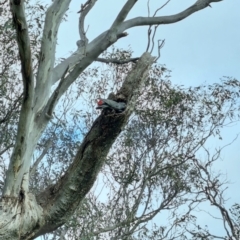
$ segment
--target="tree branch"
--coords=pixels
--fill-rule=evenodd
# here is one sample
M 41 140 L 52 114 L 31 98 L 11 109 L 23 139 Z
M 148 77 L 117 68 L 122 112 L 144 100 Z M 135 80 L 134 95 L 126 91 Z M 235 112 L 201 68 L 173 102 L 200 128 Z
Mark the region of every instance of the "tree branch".
M 57 87 L 54 91 L 46 106 L 45 111 L 42 113 L 49 119 L 53 118 L 52 117 L 52 114 L 55 107 L 61 95 L 59 93 L 63 83 L 65 80 L 65 76 L 66 76 L 69 69 L 67 68 Z
M 120 12 L 118 17 L 115 22 L 109 30 L 104 32 L 97 37 L 90 43 L 88 44 L 84 53 L 88 55 L 87 58 L 83 59 L 83 52 L 79 50 L 73 53 L 70 57 L 66 59 L 61 63 L 56 66 L 53 70 L 53 75 L 51 84 L 53 84 L 61 78 L 68 66 L 71 70 L 72 66 L 80 65 L 76 68 L 76 72 L 72 72 L 71 78 L 74 78 L 70 81 L 73 82 L 76 78 L 83 71 L 79 69 L 84 69 L 94 61 L 100 54 L 121 37 L 128 35 L 123 32 L 127 29 L 138 26 L 151 25 L 169 24 L 177 22 L 206 7 L 212 2 L 218 2 L 223 0 L 204 0 L 198 1 L 193 5 L 187 9 L 177 14 L 169 16 L 157 17 L 139 17 L 120 23 L 129 9 L 136 2 L 132 1 L 128 1 L 124 7 L 126 8 L 124 13 L 120 14 Z M 118 23 L 119 25 L 117 30 L 112 28 Z M 129 5 L 129 7 L 125 7 Z
M 32 176 L 35 172 L 39 164 L 43 158 L 46 154 L 48 150 L 52 145 L 52 142 L 50 138 L 47 142 L 45 147 L 41 154 L 38 158 L 34 163 L 30 171 L 30 176 Z
M 121 24 L 118 30 L 120 32 L 122 32 L 130 28 L 138 26 L 143 26 L 169 24 L 177 22 L 182 20 L 194 13 L 208 7 L 211 2 L 219 2 L 223 0 L 198 0 L 197 2 L 185 10 L 177 14 L 168 16 L 156 17 L 137 17 L 126 21 Z
M 119 13 L 117 17 L 112 25 L 110 29 L 114 29 L 118 27 L 120 23 L 122 23 L 125 19 L 132 8 L 137 1 L 138 0 L 128 0 Z
M 122 23 L 131 9 L 133 7 L 137 0 L 128 0 L 127 2 L 122 9 L 112 25 L 109 31 L 107 31 L 101 34 L 90 43 L 84 50 L 80 49 L 72 54 L 72 55 L 54 68 L 54 73 L 51 84 L 53 84 L 60 79 L 67 68 L 71 68 L 80 62 L 83 58 L 83 54 L 85 55 L 88 53 L 93 53 L 97 48 L 102 51 L 99 51 L 98 55 L 96 55 L 95 59 L 93 57 L 90 63 L 96 59 L 97 56 L 105 50 L 113 43 L 119 39 L 119 38 L 127 36 L 127 35 L 124 31 L 116 33 L 116 27 L 121 23 Z M 80 10 L 80 12 L 84 11 L 84 10 L 89 7 L 87 5 L 91 1 L 87 1 L 82 7 L 83 10 Z M 83 29 L 80 24 L 80 28 L 79 30 L 82 36 L 82 29 Z M 82 44 L 81 43 L 77 43 L 77 44 L 79 48 Z M 76 78 L 75 76 L 74 76 L 71 82 L 73 82 Z M 90 58 L 89 55 L 87 61 L 91 59 Z M 109 40 L 108 38 L 105 42 L 107 36 L 108 37 L 109 35 Z M 90 10 L 90 6 L 89 8 L 88 12 Z M 107 44 L 110 42 L 111 44 Z M 80 73 L 79 71 L 78 76 Z M 114 34 L 111 33 L 114 32 Z
M 84 29 L 84 22 L 85 18 L 88 13 L 92 8 L 95 4 L 97 0 L 89 0 L 83 5 L 82 3 L 81 8 L 80 12 L 79 10 L 80 15 L 79 20 L 79 29 L 80 39 L 86 44 L 87 44 L 88 40 L 86 36 L 86 33 Z
M 23 81 L 23 85 L 24 89 L 23 94 L 22 108 L 21 109 L 16 140 L 6 177 L 3 194 L 6 195 L 17 196 L 20 189 L 20 184 L 22 180 L 24 172 L 24 158 L 22 158 L 26 151 L 27 142 L 30 129 L 29 126 L 31 121 L 32 115 L 31 109 L 34 93 L 34 79 L 33 74 L 31 52 L 30 45 L 30 41 L 29 37 L 27 24 L 24 9 L 24 1 L 19 1 L 11 0 L 10 4 L 13 20 L 17 35 L 17 40 L 19 52 L 21 63 L 21 67 Z
M 50 79 L 52 78 L 52 70 L 54 66 L 55 60 L 55 55 L 57 40 L 57 35 L 59 27 L 63 17 L 67 10 L 71 1 L 72 0 L 58 1 L 55 0 L 52 4 L 48 9 L 46 14 L 45 23 L 42 40 L 38 71 L 37 76 L 36 89 L 36 95 L 35 99 L 36 105 L 36 111 L 38 111 L 46 102 L 50 93 L 51 89 L 51 83 Z M 42 99 L 42 101 L 39 100 Z
M 13 104 L 8 107 L 8 110 L 6 114 L 3 118 L 0 119 L 0 124 L 4 123 L 5 122 L 9 121 L 9 120 L 11 116 L 14 111 L 16 112 L 17 110 L 20 106 L 22 101 L 21 101 L 23 97 L 23 94 L 22 94 L 14 100 Z
M 12 144 L 11 144 L 7 146 L 1 151 L 0 152 L 0 157 L 2 155 L 11 148 L 15 146 Z
M 71 55 L 68 59 L 65 60 L 57 66 L 55 67 L 54 71 L 54 75 L 52 79 L 52 84 L 58 81 L 59 77 L 63 78 L 62 77 L 69 68 L 70 72 L 59 87 L 58 90 L 58 99 L 63 95 L 68 88 L 91 63 L 96 60 L 97 57 L 105 50 L 120 38 L 127 36 L 127 33 L 123 32 L 124 33 L 116 33 L 116 31 L 112 31 L 108 30 L 110 31 L 105 32 L 98 37 L 86 46 L 85 51 L 80 50 Z M 51 98 L 49 101 L 51 101 L 52 97 Z M 49 105 L 50 103 L 46 104 Z
M 146 50 L 147 52 L 150 46 L 150 40 L 152 31 L 151 27 L 152 29 L 152 25 L 150 25 L 148 29 L 148 42 Z M 159 11 L 165 7 L 170 1 L 171 0 L 169 0 L 165 2 L 162 6 L 155 10 L 154 14 L 153 15 L 154 18 L 158 12 Z M 152 45 L 153 43 L 152 50 L 150 51 L 151 53 L 154 47 L 154 39 L 155 35 L 158 25 L 156 25 L 154 29 L 154 32 L 152 38 Z M 148 18 L 150 15 L 149 0 L 147 5 L 148 7 Z
M 24 9 L 24 1 L 17 1 L 11 0 L 10 3 L 13 20 L 17 35 L 17 40 L 21 62 L 22 70 L 21 68 L 23 81 L 24 89 L 24 102 L 27 101 L 31 101 L 33 96 L 33 79 L 32 58 L 31 53 L 30 42 L 25 14 Z
M 103 112 L 95 121 L 91 129 L 88 133 L 83 141 L 73 162 L 69 169 L 59 182 L 53 186 L 52 195 L 48 196 L 48 200 L 47 203 L 43 197 L 45 192 L 38 196 L 39 202 L 45 209 L 48 214 L 46 216 L 47 219 L 46 224 L 38 234 L 40 235 L 56 228 L 64 223 L 66 219 L 71 215 L 75 208 L 79 203 L 84 198 L 91 188 L 101 168 L 104 163 L 109 150 L 124 127 L 134 109 L 137 95 L 137 89 L 140 87 L 147 76 L 149 68 L 155 59 L 149 53 L 145 53 L 138 61 L 134 69 L 130 72 L 118 94 L 124 95 L 128 104 L 128 105 L 124 113 L 115 115 L 105 115 Z

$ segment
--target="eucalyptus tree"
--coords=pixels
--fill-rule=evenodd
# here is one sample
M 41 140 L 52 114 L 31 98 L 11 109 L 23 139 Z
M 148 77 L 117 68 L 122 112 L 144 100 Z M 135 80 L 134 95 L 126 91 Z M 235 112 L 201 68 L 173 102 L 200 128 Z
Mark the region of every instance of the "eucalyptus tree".
M 1 66 L 1 103 L 4 109 L 1 113 L 1 158 L 2 164 L 9 162 L 7 169 L 1 168 L 4 179 L 1 202 L 0 235 L 1 239 L 32 239 L 66 226 L 76 209 L 82 213 L 70 223 L 80 223 L 83 227 L 74 233 L 77 238 L 88 239 L 94 238 L 98 239 L 106 237 L 107 232 L 114 239 L 133 239 L 137 230 L 141 235 L 146 223 L 162 210 L 170 208 L 174 209 L 187 202 L 183 197 L 192 190 L 187 182 L 191 180 L 194 188 L 201 188 L 204 181 L 212 181 L 199 173 L 202 168 L 194 155 L 211 134 L 217 133 L 227 117 L 233 118 L 233 111 L 237 96 L 236 90 L 239 86 L 238 81 L 232 79 L 212 89 L 213 99 L 206 99 L 207 94 L 199 95 L 196 89 L 187 91 L 173 88 L 170 84 L 160 81 L 166 69 L 155 65 L 157 58 L 146 52 L 139 58 L 131 58 L 127 52 L 117 52 L 116 57 L 109 56 L 105 51 L 120 39 L 128 35 L 126 30 L 136 27 L 176 23 L 220 0 L 198 0 L 193 5 L 181 12 L 170 16 L 137 17 L 127 20 L 125 19 L 138 0 L 127 0 L 109 29 L 89 42 L 86 33 L 84 21 L 90 10 L 94 7 L 96 0 L 89 0 L 82 4 L 79 11 L 79 38 L 76 51 L 66 58 L 59 61 L 56 57 L 56 50 L 58 31 L 72 0 L 61 1 L 55 0 L 46 8 L 41 4 L 37 3 L 33 5 L 32 1 L 12 0 L 1 3 L 1 16 L 7 13 L 7 5 L 10 5 L 11 17 L 5 15 L 1 38 L 3 52 Z M 73 114 L 73 122 L 80 118 L 83 122 L 75 129 L 77 125 L 66 127 L 67 122 L 58 117 L 60 111 L 65 120 L 69 120 L 64 111 L 71 108 L 75 96 L 82 96 L 76 102 L 88 95 L 99 97 L 109 91 L 109 100 L 126 103 L 126 109 L 120 113 L 104 111 L 97 117 L 84 107 Z M 103 175 L 105 167 L 111 172 L 116 184 L 110 189 L 117 194 L 111 199 L 111 205 L 102 206 L 99 212 L 89 192 L 101 171 Z M 89 76 L 97 76 L 98 70 L 92 65 L 94 61 L 109 63 L 118 74 L 114 86 L 108 85 L 102 80 L 89 82 Z M 177 219 L 167 232 L 164 227 L 154 230 L 154 234 L 165 237 L 181 222 Z M 157 188 L 161 188 L 162 198 L 156 209 L 150 203 Z M 226 221 L 230 226 L 229 236 L 237 237 L 231 221 Z M 47 172 L 52 167 L 51 176 L 44 174 L 45 179 L 41 179 L 41 170 Z M 205 108 L 196 113 L 200 103 L 204 103 Z M 197 203 L 203 199 L 195 199 L 189 205 L 189 212 L 193 203 Z M 69 158 L 65 165 L 57 164 L 56 155 L 60 163 Z M 194 176 L 203 178 L 201 182 L 194 182 Z M 67 232 L 61 231 L 60 235 L 66 233 L 70 236 L 72 232 L 66 227 Z M 145 208 L 139 216 L 139 209 L 145 202 Z M 92 218 L 88 216 L 90 210 L 98 217 Z M 227 111 L 222 107 L 225 103 L 231 105 Z M 74 87 L 78 88 L 71 99 L 70 91 L 74 91 Z M 209 128 L 205 128 L 204 121 L 210 121 Z M 186 213 L 184 219 L 191 220 L 191 216 Z M 198 130 L 201 134 L 199 139 L 195 134 Z M 39 14 L 37 18 L 31 18 L 32 14 Z M 113 64 L 124 64 L 115 68 Z M 163 43 L 158 44 L 159 52 Z M 206 190 L 203 194 L 212 194 Z M 133 149 L 136 154 L 131 156 Z M 66 134 L 62 132 L 67 128 Z M 187 229 L 190 234 L 195 234 Z

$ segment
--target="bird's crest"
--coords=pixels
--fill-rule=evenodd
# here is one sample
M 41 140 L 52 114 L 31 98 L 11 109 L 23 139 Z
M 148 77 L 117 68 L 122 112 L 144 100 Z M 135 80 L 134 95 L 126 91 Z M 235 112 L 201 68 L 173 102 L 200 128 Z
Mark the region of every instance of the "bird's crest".
M 100 105 L 104 104 L 103 100 L 101 99 L 100 98 L 97 102 L 98 106 L 102 106 Z

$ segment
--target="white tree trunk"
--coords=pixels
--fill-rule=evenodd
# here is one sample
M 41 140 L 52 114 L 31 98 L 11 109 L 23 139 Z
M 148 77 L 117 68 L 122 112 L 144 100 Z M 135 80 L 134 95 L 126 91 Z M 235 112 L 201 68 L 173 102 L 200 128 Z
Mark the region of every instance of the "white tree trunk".
M 10 0 L 10 4 L 17 36 L 20 57 L 22 65 L 22 73 L 24 93 L 18 128 L 16 142 L 6 176 L 0 211 L 0 239 L 32 239 L 42 234 L 53 231 L 65 223 L 74 211 L 79 202 L 84 198 L 91 188 L 105 160 L 109 150 L 123 128 L 134 109 L 138 91 L 147 76 L 149 68 L 155 60 L 149 53 L 145 53 L 138 61 L 135 68 L 129 74 L 116 96 L 123 95 L 127 103 L 125 112 L 115 116 L 101 115 L 96 119 L 92 127 L 81 144 L 72 164 L 63 177 L 54 185 L 46 189 L 35 198 L 29 191 L 29 177 L 30 165 L 35 147 L 50 119 L 55 106 L 61 97 L 82 72 L 104 51 L 121 37 L 127 36 L 126 29 L 137 26 L 174 23 L 183 19 L 195 12 L 208 6 L 210 2 L 217 2 L 217 0 L 206 0 L 198 1 L 192 6 L 178 14 L 166 17 L 136 18 L 124 21 L 137 0 L 128 0 L 109 30 L 103 33 L 91 42 L 80 48 L 68 58 L 54 68 L 55 54 L 58 29 L 63 17 L 66 12 L 71 1 L 69 0 L 64 1 L 54 0 L 47 12 L 43 34 L 39 64 L 35 86 L 35 80 L 32 66 L 30 42 L 24 9 L 24 0 Z M 96 1 L 88 1 L 89 7 L 83 8 L 83 18 Z M 59 81 L 58 87 L 51 95 L 51 86 Z

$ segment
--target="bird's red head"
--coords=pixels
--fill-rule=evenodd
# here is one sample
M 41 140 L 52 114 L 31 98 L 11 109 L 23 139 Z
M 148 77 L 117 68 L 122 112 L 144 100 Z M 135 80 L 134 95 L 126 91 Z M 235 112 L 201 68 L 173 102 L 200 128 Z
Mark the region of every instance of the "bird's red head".
M 103 101 L 102 99 L 101 99 L 99 99 L 97 103 L 99 107 L 100 106 L 105 103 Z

